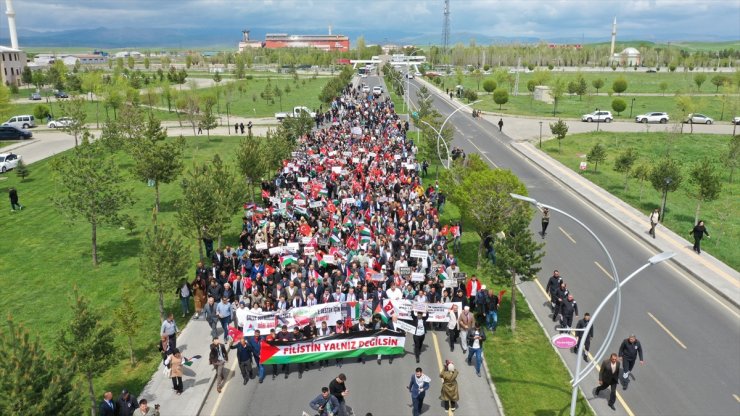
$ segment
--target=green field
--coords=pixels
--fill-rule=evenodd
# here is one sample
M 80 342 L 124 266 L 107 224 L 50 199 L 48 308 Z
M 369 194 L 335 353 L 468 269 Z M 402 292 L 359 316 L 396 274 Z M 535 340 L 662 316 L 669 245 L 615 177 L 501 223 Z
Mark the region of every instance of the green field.
M 740 270 L 740 247 L 737 243 L 740 239 L 740 220 L 733 213 L 738 207 L 737 195 L 740 195 L 740 186 L 736 171 L 734 183 L 728 183 L 729 171 L 723 167 L 722 156 L 726 151 L 730 136 L 693 134 L 674 135 L 665 133 L 618 133 L 594 132 L 568 136 L 562 140 L 562 152 L 558 152 L 557 140 L 547 141 L 543 150 L 576 172 L 580 172 L 588 179 L 644 213 L 646 217 L 656 207 L 660 207 L 662 195 L 647 182 L 641 186 L 635 178 L 628 181 L 628 191 L 624 191 L 624 176 L 613 170 L 613 160 L 624 148 L 633 147 L 638 151 L 642 161 L 656 161 L 669 151 L 671 156 L 683 163 L 683 183 L 677 191 L 668 194 L 664 225 L 688 240 L 693 241 L 689 234 L 693 224 L 697 201 L 687 195 L 689 170 L 693 163 L 705 157 L 710 157 L 723 172 L 723 187 L 719 200 L 701 204 L 700 218 L 705 220 L 711 239 L 702 240 L 702 249 L 710 253 L 736 270 Z M 607 148 L 607 161 L 599 164 L 598 172 L 591 168 L 582 173 L 579 169 L 579 163 L 585 160 L 582 156 L 588 153 L 596 143 L 600 143 Z
M 135 349 L 139 362 L 133 369 L 129 364 L 123 336 L 117 334 L 116 343 L 120 350 L 121 361 L 96 380 L 96 392 L 100 395 L 104 389 L 119 391 L 124 387 L 136 392 L 142 389 L 159 363 L 156 347 L 160 325 L 156 294 L 144 287 L 138 271 L 138 255 L 143 234 L 150 223 L 154 198 L 153 189 L 138 181 L 129 180 L 137 203 L 127 212 L 135 218 L 137 227 L 132 231 L 109 227 L 98 228 L 98 240 L 101 263 L 97 268 L 91 268 L 90 239 L 90 226 L 84 223 L 69 223 L 53 205 L 51 199 L 57 190 L 50 176 L 49 161 L 45 160 L 28 166 L 31 174 L 23 183 L 12 171 L 2 176 L 8 179 L 0 182 L 0 192 L 5 198 L 0 217 L 6 237 L 0 240 L 0 281 L 5 288 L 5 295 L 0 300 L 0 310 L 13 314 L 16 321 L 24 323 L 33 335 L 40 337 L 45 347 L 55 352 L 59 331 L 71 318 L 71 290 L 76 286 L 107 319 L 111 319 L 111 309 L 117 306 L 123 288 L 130 288 L 143 317 L 140 329 L 134 340 Z M 187 138 L 186 169 L 190 167 L 193 160 L 204 160 L 218 153 L 224 160 L 233 161 L 238 140 L 228 137 L 213 137 L 208 142 L 204 136 Z M 174 213 L 181 190 L 177 183 L 161 185 L 161 222 L 175 226 Z M 12 213 L 6 204 L 8 187 L 17 187 L 24 211 Z M 186 323 L 179 318 L 179 305 L 173 292 L 165 295 L 165 306 L 174 312 L 181 329 Z M 239 217 L 235 214 L 233 228 L 225 236 L 225 243 L 233 243 L 240 229 Z M 188 241 L 192 250 L 193 265 L 198 257 L 196 241 Z M 120 154 L 124 170 L 130 167 L 131 162 L 127 154 Z M 83 391 L 80 395 L 82 406 L 87 395 Z M 34 296 L 26 296 L 30 291 Z

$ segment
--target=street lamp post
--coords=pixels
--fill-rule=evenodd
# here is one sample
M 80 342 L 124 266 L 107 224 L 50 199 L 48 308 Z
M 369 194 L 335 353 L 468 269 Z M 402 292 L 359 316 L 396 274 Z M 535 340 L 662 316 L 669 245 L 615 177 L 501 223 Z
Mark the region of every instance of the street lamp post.
M 407 70 L 406 79 L 406 96 L 405 100 L 408 100 L 409 96 L 409 89 L 410 79 L 409 75 L 410 71 L 410 59 L 407 59 L 406 66 Z M 419 51 L 423 51 L 421 49 L 417 49 L 415 50 L 406 57 L 409 58 Z M 407 111 L 407 120 L 408 122 L 410 118 L 409 115 L 410 108 L 409 106 L 409 111 Z
M 600 124 L 600 113 L 599 115 L 600 109 L 598 108 L 596 108 L 596 114 L 597 128 L 597 132 L 599 132 Z
M 539 121 L 539 148 L 542 149 L 542 128 L 543 122 L 541 121 Z
M 665 187 L 663 191 L 663 198 L 661 212 L 660 218 L 660 222 L 663 222 L 664 220 L 666 203 L 668 190 L 669 185 L 672 183 L 672 178 L 668 177 L 664 179 Z
M 582 227 L 595 239 L 607 258 L 613 274 L 615 286 L 612 290 L 602 301 L 596 309 L 584 331 L 587 335 L 603 308 L 613 296 L 617 297 L 611 322 L 603 343 L 594 356 L 594 360 L 581 370 L 583 351 L 586 337 L 581 337 L 577 353 L 576 370 L 572 383 L 572 395 L 570 416 L 575 416 L 576 403 L 579 384 L 605 355 L 610 344 L 614 337 L 621 312 L 621 287 L 639 273 L 649 267 L 669 259 L 676 255 L 672 252 L 664 252 L 650 258 L 647 263 L 633 272 L 625 279 L 621 281 L 611 256 L 605 246 L 592 230 L 575 217 L 555 207 L 539 203 L 536 199 L 511 193 L 512 198 L 528 202 L 540 208 L 546 208 L 564 215 L 573 220 Z
M 634 96 L 631 100 L 630 111 L 630 116 L 629 116 L 631 119 L 633 112 L 633 107 L 635 100 Z

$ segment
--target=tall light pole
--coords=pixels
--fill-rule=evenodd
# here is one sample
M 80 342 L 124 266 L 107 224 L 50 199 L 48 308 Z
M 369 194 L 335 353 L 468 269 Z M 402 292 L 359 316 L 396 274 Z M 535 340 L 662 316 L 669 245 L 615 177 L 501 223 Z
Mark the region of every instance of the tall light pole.
M 410 71 L 410 66 L 411 60 L 407 58 L 409 58 L 419 51 L 423 51 L 420 49 L 415 49 L 414 51 L 407 56 L 406 69 L 407 67 L 406 82 L 407 86 L 406 87 L 406 91 L 405 89 L 406 96 L 405 100 L 408 100 L 409 96 L 409 89 L 410 79 L 409 75 Z M 410 109 L 410 105 L 409 107 L 409 111 L 407 111 L 407 123 L 410 119 L 410 114 L 409 116 Z
M 635 99 L 634 96 L 631 100 L 630 111 L 630 116 L 628 117 L 632 118 L 633 109 L 634 101 L 635 103 Z
M 539 121 L 539 148 L 542 149 L 542 128 L 543 122 L 541 121 Z
M 603 344 L 595 354 L 593 360 L 582 369 L 581 368 L 585 337 L 581 337 L 577 353 L 576 370 L 572 382 L 572 395 L 570 416 L 575 416 L 576 404 L 578 388 L 580 383 L 604 356 L 616 332 L 617 326 L 621 312 L 621 287 L 639 273 L 649 267 L 674 257 L 676 253 L 670 252 L 660 253 L 650 258 L 647 263 L 631 273 L 628 277 L 621 281 L 610 254 L 601 241 L 591 229 L 571 215 L 555 207 L 540 203 L 536 199 L 511 193 L 512 198 L 530 203 L 540 208 L 546 208 L 564 215 L 582 226 L 596 241 L 607 257 L 614 278 L 615 286 L 597 307 L 583 333 L 588 334 L 604 306 L 616 295 L 617 299 L 612 320 Z

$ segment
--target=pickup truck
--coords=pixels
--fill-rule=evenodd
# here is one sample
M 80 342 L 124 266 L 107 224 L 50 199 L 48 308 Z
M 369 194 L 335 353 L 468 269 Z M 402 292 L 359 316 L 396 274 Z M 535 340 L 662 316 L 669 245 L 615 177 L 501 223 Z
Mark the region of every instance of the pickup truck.
M 307 107 L 303 106 L 297 106 L 293 108 L 292 112 L 287 112 L 289 113 L 283 112 L 275 113 L 275 117 L 279 122 L 287 118 L 300 117 L 302 113 L 306 113 L 312 118 L 316 118 L 316 113 L 312 111 Z

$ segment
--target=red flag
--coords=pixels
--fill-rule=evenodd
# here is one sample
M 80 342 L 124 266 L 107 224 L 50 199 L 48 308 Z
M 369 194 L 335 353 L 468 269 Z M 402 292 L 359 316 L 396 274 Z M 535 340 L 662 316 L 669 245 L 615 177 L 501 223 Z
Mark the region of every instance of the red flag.
M 270 191 L 264 190 L 261 192 L 262 198 L 269 198 L 270 195 L 269 192 Z
M 440 233 L 441 235 L 445 236 L 447 235 L 449 231 L 449 227 L 448 225 L 444 225 L 441 230 Z
M 236 327 L 230 326 L 229 325 L 228 332 L 229 338 L 230 336 L 232 340 L 239 340 L 243 338 L 243 332 L 238 330 Z
M 275 269 L 269 265 L 267 263 L 265 266 L 265 276 L 269 276 L 273 274 L 275 271 Z
M 302 224 L 300 227 L 300 231 L 303 236 L 309 236 L 311 233 L 311 227 L 307 224 Z
M 503 296 L 506 292 L 506 290 L 501 290 L 498 295 L 498 305 L 500 305 Z

